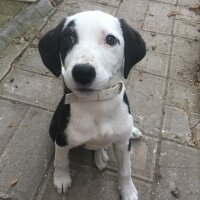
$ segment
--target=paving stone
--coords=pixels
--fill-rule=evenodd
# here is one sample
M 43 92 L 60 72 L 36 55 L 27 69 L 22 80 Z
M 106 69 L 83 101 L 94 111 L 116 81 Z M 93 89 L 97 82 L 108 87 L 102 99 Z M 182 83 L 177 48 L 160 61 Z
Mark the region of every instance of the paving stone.
M 0 100 L 0 140 L 0 155 L 1 155 L 5 147 L 8 142 L 12 137 L 14 133 L 14 132 L 19 125 L 25 114 L 28 108 L 26 106 L 19 104 L 9 102 L 4 100 Z
M 166 77 L 167 75 L 168 68 L 169 62 L 169 55 L 166 55 L 150 51 L 147 51 L 147 53 L 145 57 L 136 65 L 136 69 L 141 70 L 147 72 L 154 73 L 152 74 L 160 75 Z
M 169 77 L 173 79 L 185 82 L 190 82 L 190 83 L 195 81 L 195 79 L 197 72 L 197 65 L 194 61 L 194 63 L 184 61 L 184 59 L 173 55 L 171 61 Z
M 188 38 L 195 39 L 200 39 L 200 33 L 198 31 L 199 26 L 195 25 L 197 24 L 193 24 L 190 22 L 184 22 L 179 20 L 175 20 L 173 32 L 174 35 L 176 36 Z
M 170 81 L 168 87 L 167 104 L 170 105 L 177 107 L 186 111 L 192 111 L 190 112 L 200 113 L 200 103 L 199 105 L 200 92 L 198 87 L 194 85 L 189 85 L 188 83 L 184 83 L 179 81 Z
M 94 2 L 89 1 L 81 0 L 77 2 L 76 0 L 68 0 L 70 1 L 66 1 L 61 4 L 58 9 L 61 11 L 68 12 L 66 13 L 74 14 L 82 11 L 93 10 L 100 10 L 111 14 L 115 14 L 116 10 L 116 8 L 112 6 L 107 6 L 100 4 L 98 4 Z
M 99 3 L 100 4 L 113 6 L 118 7 L 118 6 L 121 1 L 119 0 L 91 0 L 91 2 Z
M 168 34 L 166 35 L 171 35 L 173 23 L 173 18 L 167 16 L 171 11 L 175 10 L 175 6 L 167 4 L 163 4 L 155 2 L 151 2 L 149 8 L 149 12 L 148 10 L 147 16 L 145 20 L 143 29 L 145 30 L 152 31 L 159 33 Z
M 152 32 L 143 31 L 142 30 L 141 35 L 143 38 L 146 44 L 146 47 L 148 51 L 152 51 L 154 52 L 166 54 L 170 54 L 171 43 L 172 41 L 172 37 L 170 36 L 158 34 L 152 36 Z
M 137 22 L 143 22 L 145 19 L 146 14 L 149 2 L 142 0 L 143 1 L 135 0 L 129 0 L 127 1 L 122 1 L 119 8 L 117 12 L 117 17 L 120 18 L 124 18 L 133 28 L 138 29 L 139 29 L 139 23 Z
M 162 132 L 162 136 L 176 141 L 182 142 L 186 142 L 190 141 L 191 137 L 191 132 L 188 119 L 187 113 L 182 110 L 173 107 L 165 106 L 165 111 L 163 125 Z
M 35 74 L 19 70 L 14 70 L 5 78 L 0 86 L 0 92 L 1 96 L 26 103 L 29 104 L 36 106 L 42 107 L 47 109 L 54 110 L 60 100 L 62 96 L 63 90 L 63 84 L 61 80 L 43 76 L 38 74 Z M 12 82 L 10 81 L 13 80 Z
M 198 200 L 200 195 L 200 170 L 199 166 L 200 155 L 200 151 L 198 150 L 170 142 L 162 142 L 161 147 L 160 168 L 160 174 L 161 178 L 157 187 L 155 200 L 162 200 L 164 199 L 169 200 L 173 200 L 176 198 L 170 193 L 177 188 L 180 192 L 179 200 L 184 200 L 189 199 L 194 200 Z
M 54 9 L 55 9 L 52 5 L 50 1 L 48 0 L 40 0 L 36 6 L 35 5 L 35 10 L 43 17 L 47 15 L 48 13 Z
M 162 101 L 164 96 L 165 86 L 166 79 L 149 74 L 140 71 L 134 70 L 133 71 L 130 75 L 129 78 L 127 85 L 127 88 L 128 92 L 130 95 L 130 97 L 134 96 L 135 93 L 138 93 L 149 99 L 154 100 L 152 99 Z
M 160 2 L 169 3 L 170 4 L 174 4 L 175 5 L 177 0 L 157 0 Z
M 142 75 L 144 74 L 139 75 L 138 73 L 134 72 L 131 76 L 131 81 L 129 81 L 127 89 L 127 93 L 129 97 L 129 101 L 131 110 L 135 124 L 136 127 L 141 129 L 144 133 L 151 134 L 156 136 L 160 131 L 161 127 L 162 106 L 163 106 L 162 95 L 164 91 L 164 87 L 165 83 L 164 79 L 156 77 L 157 76 L 149 75 Z M 157 88 L 156 92 L 155 88 Z M 158 89 L 157 87 L 159 85 Z M 133 74 L 136 73 L 135 75 Z M 142 80 L 144 81 L 139 81 Z
M 16 64 L 16 68 L 18 68 L 26 71 L 38 73 L 44 75 L 46 75 L 54 77 L 54 75 L 46 68 L 42 62 L 41 58 L 39 54 L 39 52 L 37 48 L 29 48 L 24 54 L 21 58 L 19 62 Z
M 0 80 L 4 77 L 9 70 L 10 70 L 12 62 L 15 60 L 28 45 L 28 43 L 24 41 L 20 41 L 16 40 L 16 43 L 13 43 L 8 46 L 0 55 L 0 61 L 1 65 L 0 70 Z
M 36 191 L 43 177 L 45 171 L 51 159 L 53 150 L 51 141 L 48 135 L 48 131 L 50 120 L 52 113 L 46 112 L 42 110 L 31 108 L 27 113 L 12 139 L 8 144 L 3 154 L 0 158 L 0 192 L 12 198 L 18 199 L 22 200 L 33 199 Z M 17 183 L 11 187 L 11 182 L 17 178 Z
M 47 188 L 43 196 L 42 200 L 65 200 L 63 199 L 71 200 L 75 200 L 73 199 L 80 200 L 84 199 L 91 200 L 108 200 L 112 199 L 119 200 L 119 194 L 117 189 L 117 185 L 118 181 L 116 174 L 107 171 L 101 172 L 99 170 L 92 167 L 85 166 L 78 164 L 73 163 L 71 165 L 72 185 L 65 196 L 58 195 L 53 187 L 52 173 L 48 176 L 51 176 L 50 180 L 49 180 Z M 149 200 L 149 196 L 151 187 L 150 185 L 137 180 L 133 180 L 138 190 L 139 194 L 139 198 L 143 200 Z
M 56 27 L 62 20 L 63 19 L 67 17 L 68 15 L 68 13 L 60 11 L 57 11 L 50 19 L 45 26 L 42 31 L 42 35 L 43 34 L 52 29 Z
M 192 134 L 192 138 L 189 144 L 193 146 L 195 146 L 200 149 L 200 115 L 195 113 L 191 113 L 190 116 L 190 123 Z
M 186 0 L 178 0 L 178 4 L 183 6 L 192 7 L 199 4 L 199 0 L 188 0 L 190 1 Z
M 198 62 L 199 58 L 199 43 L 196 41 L 191 40 L 177 37 L 176 36 L 173 40 L 172 49 L 172 55 L 175 56 L 180 57 L 178 58 L 183 59 L 184 62 L 189 62 L 191 63 Z
M 155 161 L 157 149 L 157 140 L 150 138 L 152 137 L 144 136 L 140 139 L 132 141 L 131 156 L 131 160 L 132 174 L 134 177 L 138 177 L 146 180 L 153 181 L 153 178 L 155 166 Z M 109 159 L 109 163 L 107 167 L 108 168 L 118 171 L 117 165 L 117 161 L 112 147 L 111 146 L 108 150 Z
M 186 7 L 179 6 L 179 10 L 178 8 L 179 14 L 175 16 L 175 20 L 176 19 L 184 21 L 191 23 L 200 23 L 200 16 L 195 12 L 190 10 Z

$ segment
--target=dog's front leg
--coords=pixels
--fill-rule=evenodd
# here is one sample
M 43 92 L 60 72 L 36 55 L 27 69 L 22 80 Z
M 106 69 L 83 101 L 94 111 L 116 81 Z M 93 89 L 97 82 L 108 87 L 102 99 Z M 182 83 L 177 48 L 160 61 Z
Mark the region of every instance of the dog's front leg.
M 114 148 L 118 163 L 119 173 L 119 191 L 122 198 L 122 200 L 138 200 L 138 193 L 132 181 L 131 174 L 131 168 L 130 157 L 130 153 L 128 149 L 128 141 L 124 143 L 116 143 L 114 144 Z
M 69 166 L 69 161 L 68 156 L 70 148 L 68 145 L 64 147 L 61 147 L 56 144 L 55 145 L 55 156 L 54 165 L 55 169 L 53 178 L 54 186 L 56 189 L 58 193 L 66 193 L 71 184 L 71 180 Z

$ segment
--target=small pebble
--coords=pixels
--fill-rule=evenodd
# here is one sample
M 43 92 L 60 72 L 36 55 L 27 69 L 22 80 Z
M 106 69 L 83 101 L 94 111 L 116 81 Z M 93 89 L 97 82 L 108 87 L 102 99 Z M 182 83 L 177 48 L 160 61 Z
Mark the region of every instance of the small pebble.
M 157 33 L 153 32 L 152 31 L 151 36 L 155 37 L 157 35 L 155 34 Z
M 175 188 L 171 190 L 171 193 L 175 198 L 179 198 L 180 194 L 180 190 L 177 188 Z

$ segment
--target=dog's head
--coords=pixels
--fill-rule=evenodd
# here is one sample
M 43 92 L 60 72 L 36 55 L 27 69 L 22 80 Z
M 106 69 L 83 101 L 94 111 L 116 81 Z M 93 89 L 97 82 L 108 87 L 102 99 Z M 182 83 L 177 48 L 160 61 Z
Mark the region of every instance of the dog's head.
M 101 90 L 108 86 L 117 78 L 127 77 L 132 67 L 144 57 L 146 52 L 145 44 L 139 33 L 130 27 L 123 19 L 119 20 L 111 15 L 98 11 L 88 11 L 76 14 L 65 19 L 55 28 L 44 35 L 39 42 L 39 52 L 46 67 L 56 76 L 58 76 L 62 73 L 65 83 L 71 90 L 84 91 L 84 90 L 88 91 Z

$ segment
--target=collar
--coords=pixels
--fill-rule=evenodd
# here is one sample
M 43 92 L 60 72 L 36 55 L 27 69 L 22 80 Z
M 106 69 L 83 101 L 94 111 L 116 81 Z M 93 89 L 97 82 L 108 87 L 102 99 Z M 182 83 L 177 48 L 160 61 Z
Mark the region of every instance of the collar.
M 92 94 L 87 95 L 83 95 L 79 93 L 74 93 L 74 92 L 66 94 L 65 97 L 65 104 L 68 104 L 76 102 L 80 102 L 95 101 L 99 101 L 111 99 L 115 97 L 122 92 L 123 84 L 124 83 L 120 82 L 118 84 L 110 88 L 102 90 L 95 92 L 90 93 Z

